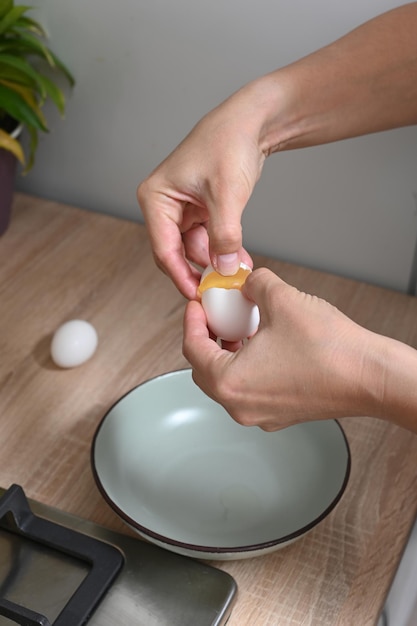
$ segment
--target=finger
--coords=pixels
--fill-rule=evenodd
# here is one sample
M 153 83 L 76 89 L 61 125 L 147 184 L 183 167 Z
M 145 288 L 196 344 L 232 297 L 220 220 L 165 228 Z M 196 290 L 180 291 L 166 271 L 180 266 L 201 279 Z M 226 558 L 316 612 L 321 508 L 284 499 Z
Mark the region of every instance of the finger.
M 208 221 L 209 217 L 207 209 L 202 205 L 190 202 L 185 202 L 183 206 L 183 210 L 181 218 L 180 229 L 182 233 L 186 232 L 196 226 L 201 225 L 205 225 Z
M 211 262 L 214 268 L 221 273 L 225 275 L 232 275 L 236 273 L 242 258 L 242 235 L 241 218 L 245 203 L 242 204 L 236 201 L 233 203 L 226 200 L 225 204 L 213 208 L 210 212 L 210 219 L 208 223 L 209 245 L 209 250 Z
M 184 247 L 180 233 L 177 227 L 171 223 L 162 222 L 156 235 L 154 231 L 149 230 L 149 234 L 156 263 L 160 269 L 169 276 L 179 291 L 188 299 L 195 299 L 200 278 L 200 272 L 189 263 L 185 256 Z
M 242 247 L 236 252 L 221 254 L 217 254 L 213 255 L 212 250 L 212 240 L 209 238 L 210 261 L 216 271 L 224 275 L 233 275 L 238 271 L 239 267 L 242 262 L 251 268 L 253 267 L 253 262 L 252 258 L 245 248 Z
M 243 345 L 243 341 L 236 341 L 232 342 L 223 340 L 221 342 L 222 348 L 229 351 L 230 352 L 237 352 Z
M 182 202 L 166 198 L 152 192 L 147 193 L 144 182 L 138 189 L 138 199 L 144 217 L 156 265 L 169 276 L 182 294 L 189 299 L 195 298 L 199 280 L 199 274 L 188 262 L 185 257 L 184 247 L 179 226 L 182 212 Z
M 198 370 L 209 367 L 215 362 L 221 352 L 221 348 L 217 344 L 210 336 L 204 311 L 200 303 L 196 301 L 191 301 L 187 304 L 184 316 L 183 335 L 183 354 L 189 362 L 192 367 Z
M 184 246 L 186 258 L 203 268 L 207 267 L 211 262 L 208 251 L 209 245 L 209 240 L 207 230 L 203 224 L 192 228 L 188 231 L 183 233 L 182 238 Z M 240 257 L 241 261 L 251 268 L 253 267 L 253 260 L 249 253 L 243 248 L 240 250 Z
M 204 268 L 210 263 L 210 259 L 208 251 L 209 244 L 208 239 L 208 234 L 206 228 L 202 225 L 198 225 L 183 233 L 182 237 L 186 258 L 203 268 Z
M 222 155 L 222 168 L 217 171 L 217 176 L 212 178 L 206 199 L 210 217 L 208 226 L 210 245 L 210 256 L 214 268 L 221 273 L 229 275 L 236 273 L 241 259 L 242 241 L 242 229 L 241 222 L 243 212 L 252 193 L 254 187 L 260 175 L 265 157 L 259 150 L 258 146 L 243 135 L 240 135 L 241 151 L 236 144 L 228 151 L 227 146 Z
M 240 257 L 242 262 L 252 269 L 253 267 L 253 260 L 252 258 L 245 248 L 242 248 L 240 252 Z
M 279 307 L 282 298 L 285 298 L 289 291 L 294 291 L 295 288 L 289 285 L 270 270 L 266 268 L 259 268 L 249 274 L 242 288 L 243 294 L 258 305 L 261 314 L 261 318 L 264 323 L 270 321 L 272 315 Z

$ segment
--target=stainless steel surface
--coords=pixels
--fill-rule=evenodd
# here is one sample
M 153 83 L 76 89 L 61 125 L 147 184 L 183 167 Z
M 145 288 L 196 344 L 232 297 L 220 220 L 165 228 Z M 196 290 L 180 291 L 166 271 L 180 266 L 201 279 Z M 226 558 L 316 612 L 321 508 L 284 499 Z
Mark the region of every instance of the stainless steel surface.
M 87 521 L 30 500 L 30 506 L 35 514 L 62 525 L 117 546 L 125 555 L 125 566 L 88 622 L 88 626 L 224 626 L 230 615 L 236 591 L 235 582 L 228 574 L 198 561 L 169 552 L 138 539 L 114 532 Z M 53 622 L 65 604 L 88 572 L 88 566 L 67 556 L 37 545 L 33 542 L 0 529 L 0 595 L 44 614 Z M 10 621 L 0 617 L 0 626 L 12 626 Z M 0 497 L 5 491 L 0 488 Z
M 64 607 L 69 598 L 77 589 L 89 570 L 89 566 L 82 562 L 45 547 L 40 547 L 34 542 L 1 529 L 0 534 L 0 597 L 5 598 L 17 604 L 22 605 L 46 616 L 53 622 Z M 0 616 L 0 625 L 6 619 Z M 4 623 L 10 624 L 13 622 L 5 621 Z

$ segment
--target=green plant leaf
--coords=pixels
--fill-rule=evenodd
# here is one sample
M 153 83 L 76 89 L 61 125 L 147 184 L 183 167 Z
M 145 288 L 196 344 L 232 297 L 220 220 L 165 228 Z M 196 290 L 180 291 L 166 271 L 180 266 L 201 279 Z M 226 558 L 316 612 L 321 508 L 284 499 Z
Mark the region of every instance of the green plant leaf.
M 75 80 L 73 76 L 69 70 L 61 60 L 49 49 L 49 53 L 50 53 L 53 59 L 56 68 L 64 74 L 70 85 L 72 88 L 75 84 Z
M 34 127 L 47 133 L 48 130 L 43 120 L 39 118 L 39 117 L 30 105 L 25 100 L 21 95 L 2 84 L 0 84 L 0 105 L 5 112 L 18 121 L 23 122 L 28 127 Z
M 0 21 L 0 35 L 7 31 L 11 29 L 12 27 L 18 20 L 30 7 L 24 6 L 15 6 L 7 13 L 4 16 Z
M 0 19 L 2 19 L 13 7 L 13 0 L 0 0 Z
M 29 154 L 27 164 L 23 172 L 21 173 L 25 174 L 33 167 L 35 155 L 38 144 L 38 131 L 34 128 L 28 128 L 29 136 Z
M 19 19 L 14 27 L 20 31 L 28 31 L 32 32 L 45 39 L 49 38 L 48 37 L 46 32 L 39 22 L 27 16 L 22 15 Z
M 44 75 L 38 73 L 38 83 L 35 83 L 32 78 L 27 76 L 24 72 L 19 71 L 12 67 L 2 68 L 0 62 L 0 82 L 12 89 L 22 94 L 21 89 L 25 88 L 25 99 L 31 107 L 37 110 L 38 106 L 34 95 L 39 93 L 39 84 L 41 87 L 42 92 L 45 96 L 41 102 L 49 97 L 57 108 L 62 117 L 64 117 L 66 100 L 63 92 L 51 79 Z M 40 118 L 40 109 L 37 113 Z M 0 100 L 0 110 L 1 108 L 1 98 Z M 29 101 L 30 94 L 32 96 Z
M 13 42 L 14 46 L 9 45 L 11 49 L 16 50 L 21 54 L 25 56 L 31 54 L 38 56 L 44 59 L 51 67 L 55 67 L 54 59 L 49 49 L 45 44 L 32 34 L 20 34 L 18 40 Z
M 19 141 L 15 139 L 9 134 L 5 131 L 0 128 L 0 147 L 14 154 L 17 159 L 24 165 L 25 163 L 25 158 L 23 150 L 21 145 Z
M 16 84 L 24 85 L 29 88 L 31 88 L 34 93 L 38 93 L 38 83 L 33 80 L 27 73 L 21 71 L 13 67 L 7 66 L 3 66 L 0 62 L 0 80 L 6 80 L 12 82 Z M 0 106 L 1 108 L 1 101 Z
M 2 66 L 5 68 L 10 67 L 15 69 L 26 75 L 27 77 L 31 79 L 36 83 L 39 94 L 42 99 L 45 99 L 46 94 L 44 90 L 43 86 L 39 78 L 39 72 L 37 72 L 29 62 L 24 59 L 14 56 L 10 54 L 6 54 L 2 53 L 0 56 L 0 76 L 2 71 Z
M 42 107 L 46 100 L 51 100 L 63 117 L 66 103 L 64 92 L 54 78 L 54 73 L 59 74 L 66 79 L 71 87 L 75 84 L 74 77 L 66 66 L 48 46 L 48 35 L 43 26 L 36 20 L 27 15 L 32 7 L 26 5 L 24 0 L 17 1 L 13 0 L 0 0 L 0 119 L 11 117 L 25 126 L 29 136 L 27 171 L 32 167 L 38 143 L 38 133 L 49 131 Z M 16 144 L 7 139 L 9 149 L 18 150 L 15 146 L 21 143 L 16 140 Z M 6 138 L 2 136 L 2 141 L 6 144 Z
M 47 126 L 46 121 L 42 111 L 39 106 L 35 96 L 32 88 L 21 84 L 17 84 L 13 82 L 0 78 L 0 84 L 4 85 L 6 88 L 10 89 L 20 95 L 34 112 L 46 128 Z
M 62 117 L 65 113 L 65 97 L 62 91 L 46 76 L 42 76 L 41 79 L 45 90 L 48 97 L 50 98 L 57 108 Z

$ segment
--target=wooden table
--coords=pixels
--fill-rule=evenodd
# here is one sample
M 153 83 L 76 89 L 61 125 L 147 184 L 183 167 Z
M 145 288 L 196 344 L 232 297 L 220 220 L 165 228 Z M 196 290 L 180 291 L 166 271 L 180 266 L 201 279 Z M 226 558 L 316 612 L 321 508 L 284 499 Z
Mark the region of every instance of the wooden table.
M 144 226 L 25 195 L 16 194 L 10 230 L 0 239 L 0 420 L 0 486 L 7 488 L 13 483 L 21 484 L 29 497 L 123 532 L 130 532 L 102 499 L 94 482 L 90 466 L 90 446 L 95 429 L 104 413 L 121 395 L 151 376 L 188 366 L 181 352 L 184 300 L 154 264 Z M 238 583 L 239 595 L 228 626 L 369 626 L 374 624 L 382 606 L 417 510 L 417 436 L 369 417 L 341 420 L 352 451 L 352 470 L 348 488 L 334 511 L 308 535 L 286 548 L 269 555 L 248 560 L 212 564 L 229 572 Z M 256 265 L 266 265 L 298 288 L 324 297 L 362 325 L 417 347 L 417 299 L 395 292 L 262 257 L 255 257 Z M 72 318 L 88 319 L 96 328 L 100 336 L 99 348 L 93 359 L 77 369 L 59 370 L 49 359 L 50 336 L 61 323 Z

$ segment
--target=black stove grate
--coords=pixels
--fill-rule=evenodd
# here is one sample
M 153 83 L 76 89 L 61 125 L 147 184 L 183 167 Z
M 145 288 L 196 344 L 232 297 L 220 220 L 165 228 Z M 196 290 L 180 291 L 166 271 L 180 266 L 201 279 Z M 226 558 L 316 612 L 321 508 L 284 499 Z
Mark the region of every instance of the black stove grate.
M 0 527 L 82 561 L 90 565 L 90 571 L 52 624 L 45 616 L 10 601 L 5 598 L 0 598 L 0 614 L 21 626 L 82 626 L 87 622 L 96 607 L 113 582 L 124 564 L 124 556 L 117 547 L 37 516 L 32 512 L 22 487 L 13 484 L 0 499 Z

